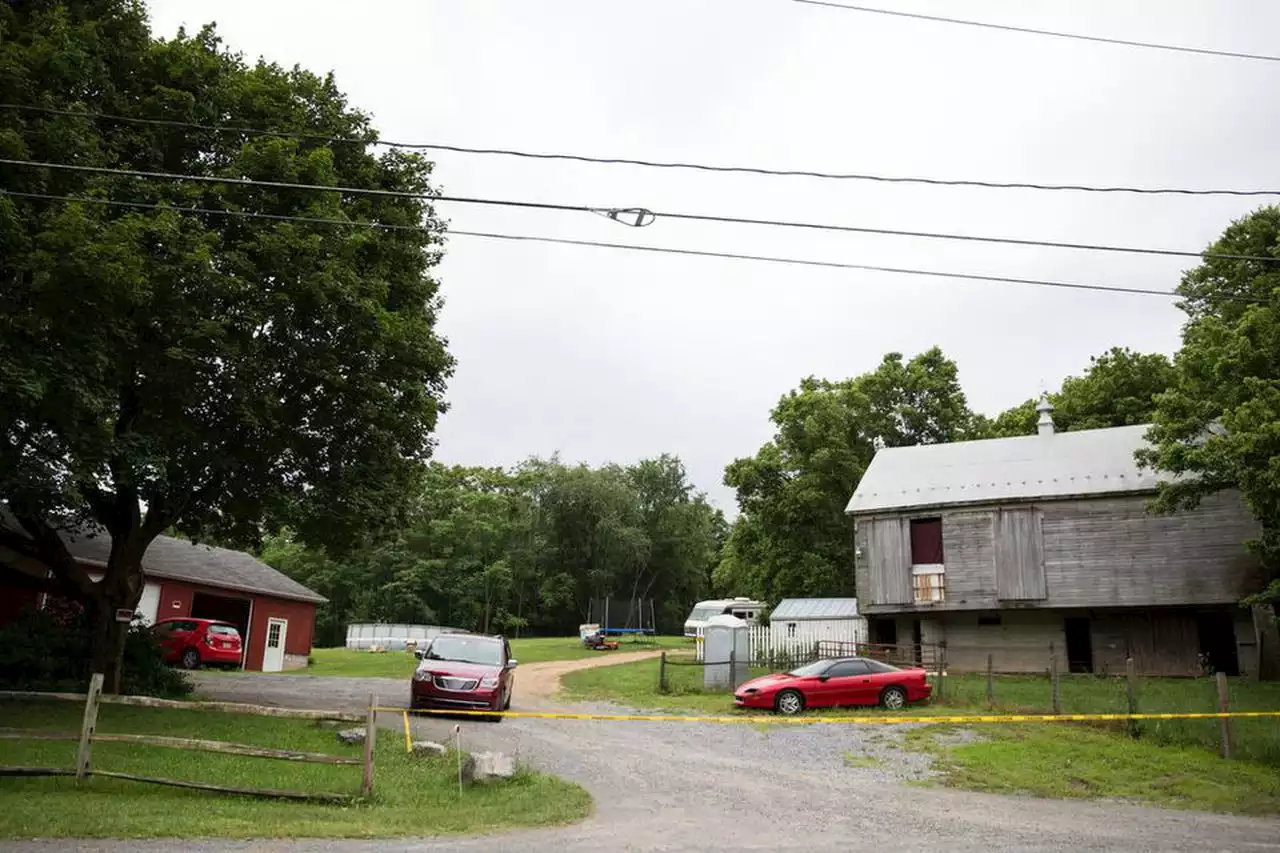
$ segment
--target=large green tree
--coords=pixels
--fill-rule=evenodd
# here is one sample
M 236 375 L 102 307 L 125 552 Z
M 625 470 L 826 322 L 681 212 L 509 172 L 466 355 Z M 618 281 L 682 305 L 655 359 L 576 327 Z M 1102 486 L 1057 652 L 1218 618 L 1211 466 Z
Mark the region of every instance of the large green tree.
M 1176 356 L 1174 380 L 1170 389 L 1159 397 L 1150 437 L 1155 447 L 1142 460 L 1161 469 L 1180 475 L 1162 486 L 1157 505 L 1166 510 L 1195 506 L 1202 497 L 1224 489 L 1240 489 L 1262 532 L 1249 546 L 1258 556 L 1271 581 L 1254 601 L 1280 604 L 1280 207 L 1266 207 L 1231 224 L 1208 251 L 1214 255 L 1259 256 L 1275 260 L 1233 260 L 1214 256 L 1184 275 L 1179 290 L 1187 317 L 1182 346 Z
M 122 635 L 113 611 L 135 606 L 142 589 L 141 561 L 154 536 L 171 527 L 195 537 L 254 539 L 267 518 L 292 519 L 301 538 L 343 548 L 374 528 L 398 523 L 428 453 L 451 360 L 435 330 L 440 226 L 427 203 L 412 198 L 192 181 L 146 180 L 103 173 L 0 165 L 0 186 L 9 191 L 85 198 L 81 203 L 0 194 L 0 497 L 15 523 L 2 534 L 5 548 L 48 565 L 56 590 L 84 602 L 96 618 L 92 666 L 116 673 Z M 371 149 L 376 134 L 365 116 L 349 107 L 332 78 L 245 60 L 223 48 L 212 28 L 164 41 L 151 37 L 141 4 L 125 0 L 33 1 L 0 6 L 0 101 L 36 107 L 350 138 L 342 143 L 7 109 L 0 111 L 0 156 L 24 161 L 429 194 L 429 164 L 414 156 Z M 87 523 L 107 530 L 113 543 L 105 574 L 97 583 L 72 559 L 58 533 Z M 425 226 L 422 230 L 393 230 L 185 212 L 183 208 Z
M 1173 381 L 1174 369 L 1169 359 L 1160 353 L 1139 353 L 1127 348 L 1115 347 L 1100 356 L 1091 357 L 1089 366 L 1081 376 L 1067 376 L 1058 392 L 1048 395 L 1054 407 L 1053 417 L 1057 430 L 1065 431 L 1135 425 L 1151 422 L 1156 406 L 1156 397 L 1169 388 Z M 1037 400 L 1033 398 L 1002 413 L 979 431 L 990 437 L 1004 437 L 1035 434 L 1037 430 Z
M 854 561 L 852 527 L 843 510 L 874 454 L 877 441 L 891 447 L 954 441 L 970 437 L 977 424 L 959 387 L 956 365 L 936 347 L 907 360 L 899 353 L 888 353 L 875 370 L 852 379 L 833 381 L 809 378 L 781 399 L 771 415 L 777 434 L 752 457 L 735 460 L 726 468 L 725 483 L 736 490 L 740 511 L 715 574 L 715 585 L 724 594 L 746 594 L 773 601 L 789 596 L 820 596 L 852 593 Z

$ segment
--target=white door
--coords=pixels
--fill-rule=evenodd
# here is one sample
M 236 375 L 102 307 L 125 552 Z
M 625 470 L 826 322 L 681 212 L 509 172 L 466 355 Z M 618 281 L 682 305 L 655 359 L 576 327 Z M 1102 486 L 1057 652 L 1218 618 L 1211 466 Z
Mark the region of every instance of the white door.
M 160 583 L 146 582 L 136 612 L 145 624 L 150 625 L 155 622 L 160 601 Z
M 287 632 L 287 619 L 269 618 L 267 622 L 267 629 L 262 672 L 281 672 L 284 668 L 285 647 Z

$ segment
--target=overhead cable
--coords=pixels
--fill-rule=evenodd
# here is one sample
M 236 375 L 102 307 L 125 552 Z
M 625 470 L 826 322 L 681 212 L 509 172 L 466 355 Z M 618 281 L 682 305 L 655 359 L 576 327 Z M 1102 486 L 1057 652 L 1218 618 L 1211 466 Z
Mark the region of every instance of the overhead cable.
M 997 30 L 1116 45 L 1259 61 L 1280 62 L 1280 56 L 1249 53 L 1097 36 L 970 20 L 854 5 L 826 0 L 793 0 L 806 5 L 840 9 L 850 11 Z
M 133 117 L 107 113 L 6 103 L 0 103 L 0 109 L 5 109 L 75 117 L 100 119 L 135 124 L 294 139 L 332 144 L 380 145 L 411 150 L 431 150 L 476 155 L 490 155 L 529 159 L 698 171 L 714 173 L 729 173 L 776 177 L 799 177 L 830 180 L 845 180 L 935 186 L 1122 194 L 1255 197 L 1262 196 L 1280 196 L 1280 189 L 1187 188 L 1068 184 L 1036 182 L 1004 182 L 970 179 L 950 179 L 915 176 L 898 176 L 796 169 L 777 169 L 747 166 L 593 156 L 579 154 L 534 152 L 504 148 L 459 146 L 440 143 L 399 142 L 380 138 L 343 137 L 225 125 L 212 125 L 176 120 Z
M 989 275 L 786 257 L 644 245 L 468 230 L 449 230 L 442 236 L 461 236 L 512 242 L 528 242 L 745 261 L 785 265 L 878 272 L 891 274 L 1113 293 L 1177 298 L 1180 294 L 1165 290 Z M 185 214 L 239 217 L 401 231 L 409 230 L 441 233 L 421 226 L 392 224 L 367 221 L 267 214 L 245 211 L 175 206 L 4 190 L 0 188 L 0 195 L 55 201 L 102 205 L 144 210 L 169 211 Z M 1244 297 L 1223 297 L 1227 301 L 1260 302 L 1261 300 Z
M 631 227 L 645 227 L 662 218 L 687 221 L 878 235 L 952 241 L 1203 259 L 1245 260 L 1268 263 L 1280 263 L 1280 257 L 1199 252 L 1188 250 L 1125 246 L 895 229 L 696 213 L 654 211 L 640 207 L 619 208 L 404 192 L 400 191 L 236 178 L 123 169 L 0 158 L 0 164 L 75 171 L 131 177 L 243 186 L 257 186 L 415 199 L 428 201 L 555 211 L 595 213 Z

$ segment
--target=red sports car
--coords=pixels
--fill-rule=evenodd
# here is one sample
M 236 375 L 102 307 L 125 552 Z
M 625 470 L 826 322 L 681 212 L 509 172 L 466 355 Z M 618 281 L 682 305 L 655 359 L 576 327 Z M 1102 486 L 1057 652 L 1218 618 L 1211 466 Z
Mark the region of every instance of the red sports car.
M 197 669 L 203 665 L 236 668 L 241 667 L 243 654 L 242 639 L 236 626 L 216 620 L 197 618 L 171 618 L 157 621 L 152 630 L 166 662 L 180 665 L 187 669 Z
M 509 709 L 513 691 L 515 660 L 511 658 L 509 645 L 504 638 L 469 634 L 446 634 L 435 637 L 426 648 L 416 653 L 421 660 L 414 674 L 411 686 L 410 707 L 414 709 L 432 708 L 477 711 L 501 711 Z M 491 719 L 501 720 L 500 716 Z
M 793 715 L 807 708 L 866 705 L 880 705 L 888 709 L 902 709 L 907 703 L 928 699 L 932 692 L 923 668 L 900 668 L 868 658 L 823 659 L 787 673 L 769 675 L 746 682 L 735 691 L 735 702 L 740 707 L 768 709 L 787 715 Z

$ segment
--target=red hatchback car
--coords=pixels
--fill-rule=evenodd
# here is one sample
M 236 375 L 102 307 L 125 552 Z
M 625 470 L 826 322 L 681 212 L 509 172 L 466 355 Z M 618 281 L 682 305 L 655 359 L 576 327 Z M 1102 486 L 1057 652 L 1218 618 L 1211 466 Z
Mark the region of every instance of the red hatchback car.
M 907 703 L 928 699 L 932 692 L 923 668 L 900 668 L 868 658 L 823 659 L 787 673 L 769 675 L 746 682 L 735 691 L 735 703 L 742 707 L 774 710 L 785 715 L 795 714 L 807 708 L 867 705 L 880 705 L 890 710 L 902 709 Z
M 446 634 L 435 637 L 426 648 L 416 653 L 420 660 L 411 683 L 410 708 L 415 709 L 452 709 L 474 711 L 502 711 L 510 708 L 517 661 L 511 658 L 509 644 L 504 638 L 469 634 Z
M 232 624 L 216 620 L 193 618 L 174 618 L 157 621 L 151 630 L 161 648 L 163 660 L 168 663 L 178 664 L 187 669 L 196 669 L 203 665 L 236 668 L 241 667 L 243 651 L 242 640 L 237 628 Z

